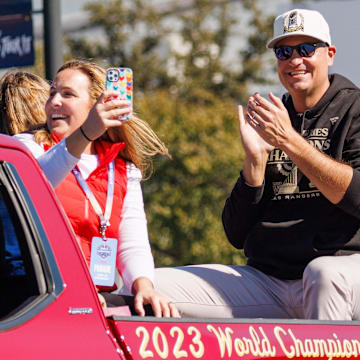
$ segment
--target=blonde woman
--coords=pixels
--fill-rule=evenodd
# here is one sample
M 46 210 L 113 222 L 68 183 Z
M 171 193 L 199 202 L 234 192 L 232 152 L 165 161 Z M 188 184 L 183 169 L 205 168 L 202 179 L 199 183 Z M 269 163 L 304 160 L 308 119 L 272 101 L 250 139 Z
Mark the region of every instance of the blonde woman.
M 0 81 L 0 133 L 11 135 L 16 134 L 36 128 L 39 124 L 43 126 L 46 122 L 45 105 L 48 98 L 50 86 L 48 82 L 36 75 L 28 72 L 18 71 L 10 71 L 3 76 Z
M 122 305 L 123 297 L 110 293 L 114 288 L 112 280 L 108 278 L 108 269 L 114 270 L 110 260 L 106 271 L 101 272 L 103 262 L 97 263 L 99 254 L 104 261 L 111 258 L 111 254 L 116 253 L 116 268 L 120 273 L 128 290 L 134 295 L 134 311 L 140 315 L 145 315 L 145 304 L 151 305 L 154 316 L 178 316 L 177 309 L 164 297 L 158 294 L 153 288 L 154 264 L 149 242 L 140 182 L 142 177 L 151 166 L 151 157 L 156 154 L 168 154 L 165 146 L 147 124 L 133 115 L 131 120 L 123 124 L 117 116 L 131 113 L 132 109 L 129 102 L 112 98 L 116 93 L 105 90 L 105 71 L 94 63 L 76 60 L 65 63 L 58 71 L 50 90 L 50 95 L 45 106 L 47 126 L 35 132 L 17 135 L 19 139 L 25 143 L 37 158 L 54 187 L 74 229 L 96 286 L 109 305 Z

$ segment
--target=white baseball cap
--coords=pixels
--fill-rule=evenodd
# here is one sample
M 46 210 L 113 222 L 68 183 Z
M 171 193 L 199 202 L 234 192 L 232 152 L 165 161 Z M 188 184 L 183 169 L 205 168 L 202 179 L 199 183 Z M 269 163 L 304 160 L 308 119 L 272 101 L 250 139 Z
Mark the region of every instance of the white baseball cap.
M 267 48 L 273 48 L 278 41 L 289 36 L 302 35 L 309 36 L 331 45 L 331 41 L 330 32 L 328 24 L 322 15 L 317 10 L 298 9 L 294 9 L 277 16 L 274 22 L 274 36 L 267 44 Z

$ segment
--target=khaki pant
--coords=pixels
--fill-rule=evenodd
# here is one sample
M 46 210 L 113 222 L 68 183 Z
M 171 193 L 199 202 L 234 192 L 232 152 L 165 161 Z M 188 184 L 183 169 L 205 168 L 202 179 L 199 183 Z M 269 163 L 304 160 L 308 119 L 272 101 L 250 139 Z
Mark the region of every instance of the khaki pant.
M 298 318 L 328 320 L 360 320 L 360 253 L 348 256 L 328 256 L 320 257 L 310 262 L 306 268 L 302 280 L 282 280 L 269 276 L 250 266 L 230 266 L 215 264 L 155 269 L 155 288 L 162 294 L 167 296 L 177 307 L 183 317 L 262 318 Z

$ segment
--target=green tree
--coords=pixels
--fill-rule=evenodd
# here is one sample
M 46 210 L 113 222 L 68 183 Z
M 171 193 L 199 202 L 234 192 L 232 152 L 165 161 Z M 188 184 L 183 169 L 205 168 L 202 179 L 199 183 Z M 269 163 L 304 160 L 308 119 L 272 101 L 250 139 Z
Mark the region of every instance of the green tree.
M 72 57 L 91 58 L 105 66 L 130 66 L 134 71 L 137 91 L 145 94 L 162 89 L 166 89 L 190 102 L 211 102 L 214 96 L 226 99 L 230 98 L 237 102 L 247 100 L 249 85 L 260 84 L 271 84 L 262 55 L 266 51 L 265 44 L 271 32 L 273 17 L 265 17 L 257 5 L 258 0 L 244 0 L 239 3 L 234 3 L 228 0 L 219 1 L 207 0 L 194 0 L 187 7 L 179 5 L 177 1 L 167 3 L 167 8 L 156 6 L 145 0 L 110 0 L 106 1 L 91 1 L 85 7 L 90 16 L 90 23 L 104 35 L 100 38 L 98 34 L 95 40 L 91 38 L 67 37 L 66 42 Z M 239 41 L 244 42 L 244 50 L 234 55 L 230 62 L 224 58 L 232 45 L 228 43 L 234 30 L 241 29 L 244 35 L 239 35 Z
M 140 0 L 125 1 L 121 0 L 113 0 L 111 1 L 93 1 L 84 6 L 89 13 L 92 26 L 101 30 L 104 35 L 101 40 L 94 40 L 86 38 L 67 37 L 66 41 L 72 57 L 90 58 L 95 60 L 104 66 L 131 66 L 136 76 L 136 86 L 139 91 L 150 91 L 159 87 L 168 87 L 172 84 L 167 73 L 165 59 L 159 56 L 158 50 L 162 36 L 166 32 L 161 21 L 161 14 L 153 9 L 146 1 Z
M 152 246 L 157 266 L 211 262 L 240 263 L 244 260 L 242 253 L 234 250 L 226 240 L 221 221 L 221 214 L 224 203 L 238 177 L 243 159 L 243 153 L 238 132 L 236 102 L 245 103 L 249 93 L 249 86 L 270 84 L 266 66 L 262 59 L 266 41 L 270 35 L 273 17 L 265 17 L 259 9 L 256 0 L 243 0 L 241 4 L 228 1 L 194 0 L 188 8 L 175 2 L 159 10 L 144 0 L 124 1 L 90 1 L 86 7 L 89 12 L 91 20 L 104 34 L 102 41 L 68 37 L 67 42 L 71 56 L 93 59 L 105 66 L 130 66 L 134 71 L 136 92 L 134 99 L 136 111 L 147 120 L 169 147 L 173 159 L 157 158 L 155 164 L 155 173 L 151 179 L 143 183 L 144 197 Z M 235 53 L 230 64 L 226 59 L 232 33 L 238 28 L 242 29 L 240 40 L 244 43 L 243 50 Z
M 181 33 L 183 41 L 190 46 L 187 54 L 176 56 L 176 64 L 178 68 L 184 68 L 183 76 L 179 85 L 180 92 L 188 101 L 193 102 L 204 100 L 211 101 L 213 95 L 226 99 L 232 99 L 236 101 L 245 101 L 248 97 L 249 85 L 260 84 L 272 84 L 264 71 L 264 62 L 263 55 L 266 50 L 265 44 L 271 33 L 273 17 L 267 17 L 258 9 L 256 0 L 244 0 L 240 4 L 233 4 L 228 1 L 197 0 L 192 3 L 191 11 L 180 16 L 182 22 Z M 229 40 L 235 29 L 241 29 L 244 35 L 239 36 L 239 41 L 244 41 L 247 36 L 243 51 L 242 49 L 239 54 L 234 54 L 231 63 L 225 60 L 225 54 L 232 45 Z M 233 65 L 241 64 L 240 68 Z
M 221 220 L 221 213 L 224 202 L 238 176 L 242 157 L 242 150 L 238 133 L 235 107 L 232 101 L 218 101 L 212 106 L 207 105 L 199 106 L 177 99 L 170 101 L 168 93 L 163 91 L 141 99 L 139 105 L 142 117 L 152 124 L 162 138 L 165 138 L 172 156 L 172 160 L 161 158 L 157 159 L 153 176 L 143 184 L 145 204 L 149 225 L 150 236 L 157 265 L 173 265 L 210 262 L 241 262 L 242 257 L 226 242 Z

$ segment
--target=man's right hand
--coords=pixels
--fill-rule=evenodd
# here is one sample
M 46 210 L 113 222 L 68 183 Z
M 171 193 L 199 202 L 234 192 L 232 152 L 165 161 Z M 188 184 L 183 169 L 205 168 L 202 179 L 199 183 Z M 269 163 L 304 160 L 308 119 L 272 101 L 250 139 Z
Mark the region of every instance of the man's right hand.
M 260 186 L 263 182 L 268 154 L 275 148 L 265 141 L 257 132 L 254 128 L 256 125 L 250 115 L 248 109 L 247 110 L 245 116 L 241 104 L 238 107 L 238 114 L 239 128 L 243 146 L 246 155 L 244 163 L 243 172 L 244 179 L 249 185 L 256 186 Z

